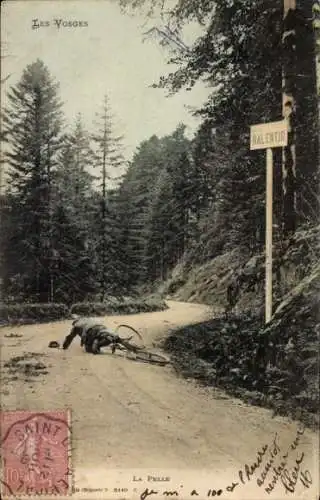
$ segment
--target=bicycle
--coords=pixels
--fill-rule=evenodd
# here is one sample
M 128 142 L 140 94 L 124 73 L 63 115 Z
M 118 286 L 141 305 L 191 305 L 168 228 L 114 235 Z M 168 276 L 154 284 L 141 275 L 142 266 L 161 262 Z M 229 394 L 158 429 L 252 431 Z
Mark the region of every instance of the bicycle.
M 127 351 L 127 357 L 130 359 L 163 366 L 171 362 L 166 356 L 155 353 L 147 350 L 143 342 L 142 337 L 139 332 L 132 327 L 128 325 L 118 325 L 115 330 L 116 335 L 120 328 L 126 328 L 132 331 L 139 339 L 143 343 L 139 345 L 139 344 L 132 342 L 134 335 L 126 338 L 122 338 L 118 334 L 111 346 L 112 353 L 114 353 L 117 349 L 121 351 Z

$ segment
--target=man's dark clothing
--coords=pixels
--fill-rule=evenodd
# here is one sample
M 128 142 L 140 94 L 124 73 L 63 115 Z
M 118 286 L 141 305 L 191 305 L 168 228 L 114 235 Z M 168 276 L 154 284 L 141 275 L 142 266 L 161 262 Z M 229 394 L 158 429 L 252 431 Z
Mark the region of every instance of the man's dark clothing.
M 72 329 L 70 333 L 66 337 L 63 344 L 63 349 L 67 349 L 70 345 L 74 338 L 79 335 L 81 339 L 81 346 L 84 345 L 87 352 L 91 352 L 98 353 L 101 347 L 107 346 L 114 343 L 119 337 L 110 332 L 105 325 L 98 323 L 94 320 L 89 318 L 81 318 L 74 321 Z

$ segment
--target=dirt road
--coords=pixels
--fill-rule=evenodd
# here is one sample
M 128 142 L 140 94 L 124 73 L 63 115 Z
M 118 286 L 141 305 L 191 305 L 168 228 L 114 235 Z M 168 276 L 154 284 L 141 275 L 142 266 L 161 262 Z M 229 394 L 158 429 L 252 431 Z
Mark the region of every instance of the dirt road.
M 120 355 L 111 355 L 108 351 L 98 356 L 83 353 L 77 338 L 67 351 L 47 348 L 50 340 L 61 340 L 70 328 L 71 320 L 43 325 L 2 328 L 0 332 L 2 345 L 1 356 L 2 386 L 1 402 L 3 410 L 51 410 L 72 408 L 72 459 L 76 496 L 80 498 L 167 498 L 166 491 L 179 498 L 207 498 L 214 495 L 213 490 L 222 490 L 221 498 L 287 498 L 288 494 L 294 498 L 316 499 L 317 478 L 317 435 L 283 418 L 273 417 L 270 411 L 246 405 L 216 390 L 197 387 L 195 383 L 179 378 L 170 366 L 160 367 L 128 360 Z M 171 328 L 205 319 L 210 312 L 207 306 L 170 302 L 168 311 L 135 315 L 106 317 L 99 320 L 112 327 L 123 322 L 131 324 L 140 330 L 147 345 L 151 346 Z M 4 367 L 15 356 L 24 356 L 29 353 L 31 363 L 43 363 L 29 372 L 19 369 L 19 364 Z

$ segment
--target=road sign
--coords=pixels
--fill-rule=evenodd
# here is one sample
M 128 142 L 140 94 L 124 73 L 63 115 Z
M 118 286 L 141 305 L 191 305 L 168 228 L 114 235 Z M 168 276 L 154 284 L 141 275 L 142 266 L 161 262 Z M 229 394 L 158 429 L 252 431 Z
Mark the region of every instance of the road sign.
M 288 124 L 286 119 L 281 121 L 254 125 L 250 126 L 250 150 L 266 149 L 266 226 L 266 234 L 265 243 L 266 249 L 265 254 L 266 258 L 265 267 L 266 271 L 265 278 L 265 322 L 268 323 L 272 317 L 272 239 L 273 199 L 273 155 L 272 148 L 279 147 L 285 147 L 288 143 Z
M 287 146 L 288 142 L 288 126 L 286 120 L 261 124 L 259 124 L 250 126 L 250 149 L 253 150 L 264 149 L 278 147 L 283 147 Z

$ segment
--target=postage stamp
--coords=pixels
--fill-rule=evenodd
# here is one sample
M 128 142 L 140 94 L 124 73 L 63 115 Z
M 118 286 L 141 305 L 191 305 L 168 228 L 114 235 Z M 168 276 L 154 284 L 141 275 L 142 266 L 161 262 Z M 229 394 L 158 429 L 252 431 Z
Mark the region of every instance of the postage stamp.
M 14 497 L 18 495 L 36 496 L 57 495 L 65 496 L 71 492 L 72 484 L 72 476 L 70 466 L 70 412 L 65 410 L 40 412 L 26 411 L 1 411 L 1 460 L 2 464 L 1 491 L 2 497 Z

